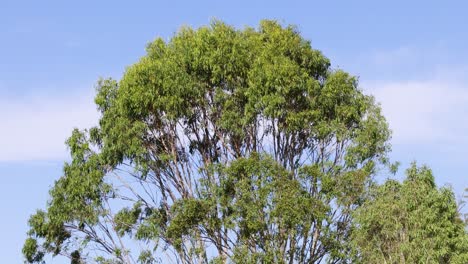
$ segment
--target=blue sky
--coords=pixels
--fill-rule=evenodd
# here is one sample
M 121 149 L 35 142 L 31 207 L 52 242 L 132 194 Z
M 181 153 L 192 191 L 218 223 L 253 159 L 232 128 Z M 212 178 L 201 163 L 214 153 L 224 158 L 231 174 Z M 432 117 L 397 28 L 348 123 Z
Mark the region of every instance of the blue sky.
M 120 77 L 125 68 L 144 54 L 145 45 L 158 36 L 168 40 L 181 25 L 198 26 L 209 23 L 211 18 L 218 18 L 238 27 L 257 25 L 261 18 L 277 19 L 283 23 L 297 25 L 303 36 L 312 41 L 313 47 L 322 51 L 330 58 L 335 68 L 340 68 L 359 76 L 362 90 L 377 97 L 394 132 L 392 159 L 402 161 L 402 170 L 413 160 L 427 164 L 433 169 L 439 185 L 451 184 L 459 197 L 468 185 L 468 74 L 468 35 L 466 31 L 468 2 L 460 1 L 350 1 L 234 1 L 227 3 L 220 1 L 76 1 L 17 1 L 0 0 L 0 158 L 0 173 L 2 190 L 0 194 L 0 253 L 3 263 L 22 263 L 20 252 L 27 228 L 28 216 L 46 203 L 48 189 L 61 174 L 61 166 L 68 157 L 63 143 L 74 127 L 85 128 L 97 123 L 97 115 L 93 102 L 94 84 L 99 77 Z M 56 259 L 50 263 L 62 263 Z

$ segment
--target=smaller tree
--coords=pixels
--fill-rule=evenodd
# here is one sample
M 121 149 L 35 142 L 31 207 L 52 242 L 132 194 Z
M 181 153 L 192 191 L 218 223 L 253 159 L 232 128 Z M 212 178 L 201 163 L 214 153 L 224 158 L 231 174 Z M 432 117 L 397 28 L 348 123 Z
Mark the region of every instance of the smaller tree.
M 437 189 L 432 172 L 428 167 L 418 167 L 414 164 L 406 171 L 407 177 L 402 183 L 394 180 L 389 180 L 384 184 L 376 188 L 367 202 L 355 212 L 355 229 L 352 236 L 352 242 L 357 258 L 356 262 L 371 263 L 468 263 L 468 235 L 465 231 L 464 224 L 458 211 L 454 195 L 450 189 L 445 187 Z

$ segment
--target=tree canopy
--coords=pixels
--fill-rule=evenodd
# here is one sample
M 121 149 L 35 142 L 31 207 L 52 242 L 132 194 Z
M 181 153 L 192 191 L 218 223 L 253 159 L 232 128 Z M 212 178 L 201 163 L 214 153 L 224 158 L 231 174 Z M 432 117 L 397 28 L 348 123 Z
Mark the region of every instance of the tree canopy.
M 468 236 L 465 232 L 464 225 L 457 210 L 457 206 L 453 192 L 447 188 L 437 189 L 431 170 L 426 167 L 418 167 L 414 163 L 407 171 L 407 178 L 401 183 L 394 180 L 389 180 L 384 184 L 378 187 L 368 200 L 355 212 L 355 218 L 356 228 L 353 232 L 352 239 L 357 250 L 358 258 L 364 263 L 468 263 Z
M 147 54 L 136 63 L 127 68 L 121 80 L 103 79 L 98 82 L 95 102 L 101 114 L 98 127 L 74 131 L 67 141 L 72 160 L 64 165 L 63 174 L 50 191 L 50 199 L 45 210 L 39 210 L 29 219 L 30 231 L 23 252 L 28 262 L 41 262 L 46 254 L 68 256 L 72 263 L 96 262 L 101 263 L 202 263 L 335 263 L 348 261 L 355 249 L 350 243 L 353 227 L 353 212 L 366 201 L 367 191 L 378 168 L 388 163 L 390 133 L 386 122 L 373 98 L 359 90 L 357 78 L 341 70 L 332 69 L 329 60 L 302 37 L 296 28 L 265 20 L 256 28 L 237 29 L 219 21 L 197 29 L 183 27 L 168 41 L 159 38 L 147 45 Z

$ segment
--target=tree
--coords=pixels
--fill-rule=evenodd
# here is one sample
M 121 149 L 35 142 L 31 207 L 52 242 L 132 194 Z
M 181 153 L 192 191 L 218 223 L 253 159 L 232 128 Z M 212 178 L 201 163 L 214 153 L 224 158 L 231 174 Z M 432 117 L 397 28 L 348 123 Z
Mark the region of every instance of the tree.
M 390 133 L 386 122 L 373 98 L 362 93 L 356 78 L 341 70 L 331 69 L 329 61 L 291 26 L 284 27 L 274 21 L 262 21 L 258 29 L 248 28 L 240 30 L 215 20 L 210 26 L 197 29 L 182 28 L 168 43 L 159 38 L 147 46 L 147 55 L 128 68 L 120 81 L 109 79 L 98 81 L 95 101 L 101 113 L 99 125 L 88 130 L 75 130 L 67 142 L 73 160 L 64 165 L 63 175 L 52 188 L 46 210 L 40 210 L 29 219 L 30 231 L 23 252 L 28 262 L 40 262 L 46 254 L 69 256 L 75 263 L 93 260 L 102 263 L 153 263 L 159 261 L 181 263 L 318 263 L 323 260 L 335 263 L 346 258 L 350 249 L 346 242 L 350 236 L 352 211 L 362 203 L 366 189 L 379 166 L 387 163 Z
M 364 263 L 468 263 L 468 235 L 465 231 L 463 222 L 457 210 L 457 206 L 453 192 L 448 188 L 437 188 L 431 170 L 426 167 L 418 167 L 414 163 L 407 171 L 407 178 L 401 183 L 394 180 L 389 180 L 383 185 L 378 187 L 369 200 L 356 210 L 354 220 L 356 227 L 351 237 L 357 253 L 357 259 Z

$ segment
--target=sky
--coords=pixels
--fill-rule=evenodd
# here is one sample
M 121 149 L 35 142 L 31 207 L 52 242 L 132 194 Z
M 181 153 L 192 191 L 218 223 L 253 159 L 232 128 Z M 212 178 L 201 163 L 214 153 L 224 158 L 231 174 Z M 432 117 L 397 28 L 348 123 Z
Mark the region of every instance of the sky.
M 277 1 L 174 1 L 42 1 L 0 0 L 0 187 L 0 255 L 3 263 L 22 263 L 21 248 L 27 232 L 27 218 L 38 208 L 44 208 L 48 197 L 48 190 L 60 176 L 63 163 L 69 158 L 64 143 L 74 127 L 86 128 L 97 124 L 98 116 L 93 100 L 96 82 L 101 76 L 119 79 L 126 68 L 144 55 L 146 44 L 157 37 L 168 39 L 182 26 L 196 27 L 208 24 L 214 17 L 237 27 L 256 26 L 261 19 L 278 19 L 282 24 L 295 24 L 305 38 L 311 40 L 313 47 L 322 51 L 331 61 L 333 67 L 345 70 L 359 77 L 361 88 L 368 94 L 374 95 L 381 106 L 393 132 L 391 159 L 402 163 L 398 178 L 412 161 L 431 166 L 439 186 L 450 185 L 459 198 L 468 184 L 468 74 L 468 35 L 466 30 L 468 2 L 464 1 Z M 59 259 L 52 259 L 47 263 L 66 263 Z

